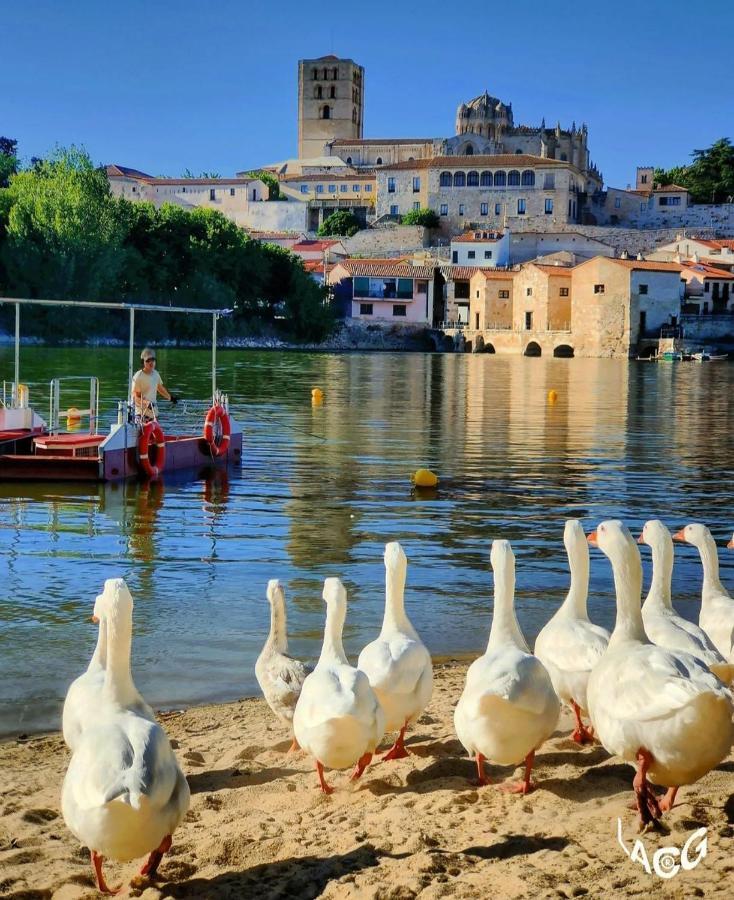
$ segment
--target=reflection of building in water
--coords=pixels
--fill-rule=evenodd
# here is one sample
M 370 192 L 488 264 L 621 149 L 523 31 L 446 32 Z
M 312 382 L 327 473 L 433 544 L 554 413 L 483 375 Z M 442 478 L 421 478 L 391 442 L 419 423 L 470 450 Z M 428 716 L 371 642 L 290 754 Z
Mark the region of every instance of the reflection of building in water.
M 499 477 L 515 479 L 521 497 L 554 493 L 556 505 L 583 502 L 588 478 L 594 472 L 587 462 L 598 455 L 602 446 L 605 457 L 621 458 L 625 456 L 630 366 L 613 361 L 597 359 L 577 360 L 529 360 L 525 358 L 474 355 L 467 359 L 465 392 L 466 414 L 465 449 L 467 453 L 482 454 L 488 470 Z M 549 391 L 556 391 L 555 402 L 549 400 Z M 509 458 L 512 464 L 502 465 Z M 549 468 L 549 458 L 555 461 Z

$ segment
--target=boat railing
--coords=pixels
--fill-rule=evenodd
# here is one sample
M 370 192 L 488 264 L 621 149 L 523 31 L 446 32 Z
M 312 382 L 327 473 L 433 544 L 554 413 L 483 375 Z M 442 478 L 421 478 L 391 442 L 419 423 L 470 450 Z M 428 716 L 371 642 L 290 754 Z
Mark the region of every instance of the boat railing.
M 53 379 L 50 383 L 50 405 L 49 430 L 51 434 L 57 434 L 61 431 L 60 422 L 62 415 L 66 418 L 67 429 L 78 424 L 83 418 L 87 418 L 89 423 L 88 434 L 97 434 L 99 415 L 99 379 L 94 376 L 64 376 Z M 65 388 L 64 394 L 67 398 L 72 382 L 77 386 L 76 395 L 83 389 L 78 387 L 79 382 L 88 382 L 88 408 L 78 408 L 74 406 L 62 407 L 62 388 Z

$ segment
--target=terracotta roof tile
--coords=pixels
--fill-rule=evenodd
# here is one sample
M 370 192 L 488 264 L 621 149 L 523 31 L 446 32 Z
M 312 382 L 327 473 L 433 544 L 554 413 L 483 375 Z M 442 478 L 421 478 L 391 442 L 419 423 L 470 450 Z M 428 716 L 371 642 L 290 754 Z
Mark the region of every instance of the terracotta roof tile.
M 704 278 L 711 278 L 721 280 L 734 280 L 734 274 L 724 269 L 701 262 L 689 261 L 682 262 L 683 271 L 694 272 L 700 275 Z
M 487 280 L 513 280 L 518 270 L 508 269 L 478 269 L 474 274 L 479 274 Z
M 442 274 L 449 280 L 470 280 L 471 278 L 476 272 L 481 270 L 480 267 L 474 266 L 442 265 L 440 268 Z
M 572 278 L 572 266 L 558 266 L 549 264 L 535 263 L 529 263 L 549 275 Z
M 335 264 L 335 268 L 343 267 L 351 276 L 393 277 L 428 279 L 433 278 L 435 268 L 426 266 L 415 266 L 403 259 L 345 259 Z
M 374 174 L 361 172 L 346 175 L 342 174 L 334 174 L 330 173 L 318 174 L 292 175 L 287 175 L 280 179 L 281 182 L 287 183 L 292 182 L 341 181 L 343 182 L 356 180 L 365 181 L 374 181 Z
M 623 259 L 602 257 L 612 263 L 623 266 L 631 270 L 665 271 L 672 272 L 680 272 L 682 268 L 681 264 L 673 262 L 664 262 L 649 260 Z M 593 259 L 598 259 L 598 256 Z
M 309 251 L 315 252 L 317 251 L 321 252 L 341 242 L 334 240 L 302 240 L 292 246 L 291 250 L 296 253 L 300 251 L 304 252 Z
M 412 145 L 419 144 L 433 144 L 433 139 L 417 138 L 419 139 L 397 138 L 389 138 L 387 139 L 335 139 L 329 142 L 329 144 L 348 146 L 357 146 L 361 145 L 368 146 L 388 146 L 406 144 Z

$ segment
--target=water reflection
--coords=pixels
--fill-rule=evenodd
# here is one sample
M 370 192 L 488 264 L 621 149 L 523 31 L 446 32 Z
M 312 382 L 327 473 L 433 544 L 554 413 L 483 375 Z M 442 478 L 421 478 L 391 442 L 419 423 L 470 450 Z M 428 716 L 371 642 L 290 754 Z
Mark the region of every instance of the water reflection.
M 606 360 L 526 359 L 487 355 L 220 353 L 218 377 L 245 432 L 243 469 L 164 478 L 163 482 L 88 487 L 0 485 L 0 731 L 54 723 L 65 687 L 87 662 L 94 636 L 81 622 L 105 577 L 127 577 L 135 599 L 135 676 L 152 703 L 172 704 L 243 695 L 255 690 L 252 666 L 269 627 L 265 588 L 268 578 L 279 577 L 287 587 L 292 651 L 304 658 L 318 654 L 324 616 L 323 578 L 338 574 L 349 590 L 346 651 L 353 656 L 380 626 L 384 593 L 383 544 L 400 539 L 409 559 L 406 605 L 433 653 L 476 652 L 485 644 L 492 610 L 489 546 L 495 536 L 511 539 L 517 558 L 517 607 L 524 630 L 531 640 L 566 592 L 568 577 L 562 541 L 563 519 L 580 516 L 588 527 L 609 516 L 621 517 L 634 529 L 653 516 L 676 528 L 693 518 L 708 521 L 717 537 L 731 536 L 734 514 L 722 499 L 734 473 L 730 445 L 734 366 L 655 365 Z M 167 350 L 166 378 L 186 396 L 205 397 L 209 381 L 208 353 Z M 688 617 L 697 617 L 701 567 L 694 552 L 677 547 L 674 590 L 677 605 Z M 608 563 L 593 553 L 590 608 L 596 620 L 608 626 L 613 621 L 613 587 Z M 81 371 L 83 359 L 66 348 L 30 360 L 30 371 Z M 125 351 L 100 350 L 99 363 L 107 395 L 126 372 Z M 437 489 L 415 489 L 409 475 L 424 466 L 441 477 Z M 734 588 L 734 553 L 722 551 L 722 580 Z M 312 406 L 311 389 L 324 389 L 324 404 Z

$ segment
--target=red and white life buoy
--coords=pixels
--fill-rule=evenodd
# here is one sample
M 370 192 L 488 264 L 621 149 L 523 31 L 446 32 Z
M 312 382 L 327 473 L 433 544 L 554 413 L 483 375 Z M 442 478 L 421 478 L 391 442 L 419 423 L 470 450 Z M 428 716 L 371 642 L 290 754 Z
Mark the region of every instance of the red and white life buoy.
M 213 457 L 218 457 L 224 455 L 228 449 L 231 433 L 231 421 L 226 409 L 220 404 L 216 404 L 209 409 L 205 419 L 203 437 L 207 443 Z
M 151 421 L 143 424 L 138 444 L 138 458 L 140 466 L 146 476 L 150 478 L 156 478 L 164 470 L 166 450 L 164 436 L 161 426 L 157 421 Z M 151 462 L 150 452 L 155 447 L 155 465 Z

